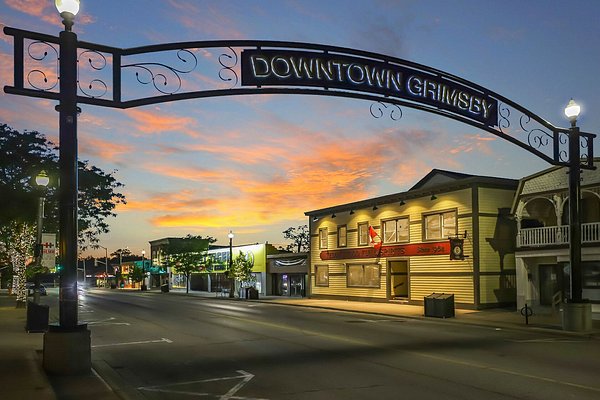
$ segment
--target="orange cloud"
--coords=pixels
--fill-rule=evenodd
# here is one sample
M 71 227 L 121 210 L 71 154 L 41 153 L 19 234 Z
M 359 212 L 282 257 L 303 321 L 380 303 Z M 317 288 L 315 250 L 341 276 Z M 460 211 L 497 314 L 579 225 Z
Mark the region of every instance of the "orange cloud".
M 99 139 L 93 137 L 80 135 L 79 139 L 80 147 L 80 152 L 83 154 L 87 154 L 98 157 L 103 160 L 108 161 L 115 161 L 120 155 L 129 153 L 135 149 L 132 145 L 128 145 L 118 144 L 110 141 Z
M 160 110 L 158 107 L 154 107 L 152 111 L 137 109 L 130 109 L 126 110 L 126 115 L 135 121 L 134 128 L 139 132 L 146 134 L 159 134 L 165 132 L 181 132 L 192 137 L 198 137 L 201 135 L 192 128 L 196 123 L 194 119 L 189 117 L 182 117 L 171 115 L 167 115 L 164 110 Z

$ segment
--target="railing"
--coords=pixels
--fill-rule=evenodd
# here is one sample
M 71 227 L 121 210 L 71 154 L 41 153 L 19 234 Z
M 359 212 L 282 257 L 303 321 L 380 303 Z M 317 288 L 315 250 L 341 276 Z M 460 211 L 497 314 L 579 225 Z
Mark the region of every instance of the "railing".
M 562 293 L 563 292 L 559 291 L 555 293 L 552 298 L 552 313 L 555 314 L 559 311 L 560 305 L 562 303 L 563 299 Z
M 517 247 L 540 247 L 554 245 L 569 244 L 569 225 L 562 226 L 558 226 L 522 229 L 518 232 L 517 243 Z M 594 222 L 581 224 L 581 243 L 591 243 L 600 242 L 600 222 Z

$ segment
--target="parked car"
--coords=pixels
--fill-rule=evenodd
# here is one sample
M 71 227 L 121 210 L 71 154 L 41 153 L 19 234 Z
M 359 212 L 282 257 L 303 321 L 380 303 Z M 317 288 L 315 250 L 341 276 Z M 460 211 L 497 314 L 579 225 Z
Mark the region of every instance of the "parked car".
M 28 283 L 26 284 L 28 292 L 28 296 L 33 296 L 35 284 L 33 283 Z M 39 287 L 39 293 L 44 296 L 47 295 L 46 287 L 42 284 L 40 284 Z

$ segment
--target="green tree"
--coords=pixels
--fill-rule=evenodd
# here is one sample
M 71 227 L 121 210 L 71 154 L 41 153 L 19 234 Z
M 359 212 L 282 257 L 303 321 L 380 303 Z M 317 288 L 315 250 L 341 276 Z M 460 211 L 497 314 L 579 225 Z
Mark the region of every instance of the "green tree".
M 186 237 L 170 239 L 169 244 L 163 249 L 167 266 L 173 268 L 177 273 L 184 274 L 186 278 L 186 293 L 189 293 L 190 277 L 192 273 L 200 271 L 207 256 L 207 252 L 210 240 L 210 237 L 206 238 L 199 236 L 186 235 Z
M 236 281 L 240 282 L 240 286 L 239 290 L 241 291 L 243 287 L 250 287 L 247 285 L 251 285 L 256 281 L 256 277 L 252 274 L 252 270 L 254 266 L 254 262 L 253 258 L 248 256 L 248 254 L 245 254 L 240 250 L 239 254 L 233 260 L 232 265 L 232 269 L 230 273 L 230 277 L 234 278 L 234 286 Z
M 291 227 L 283 231 L 284 238 L 292 241 L 286 248 L 286 250 L 296 252 L 305 252 L 309 251 L 310 242 L 310 238 L 308 229 L 308 225 L 302 225 L 295 228 Z
M 2 207 L 0 207 L 0 240 L 3 244 L 0 248 L 0 260 L 9 260 L 16 274 L 20 276 L 23 261 L 33 254 L 33 249 L 38 197 L 45 197 L 44 231 L 58 231 L 58 178 L 59 174 L 58 157 L 58 148 L 41 133 L 34 131 L 19 132 L 4 124 L 0 124 L 0 148 L 2 152 L 0 159 L 0 192 L 2 196 Z M 79 246 L 82 250 L 98 242 L 98 235 L 110 232 L 106 218 L 116 216 L 114 210 L 118 203 L 125 203 L 125 196 L 117 191 L 123 185 L 117 181 L 111 173 L 107 173 L 85 161 L 78 161 L 79 178 L 78 221 Z M 34 179 L 41 170 L 45 170 L 50 178 L 50 184 L 42 192 L 36 185 Z M 27 295 L 22 283 L 18 285 L 17 299 Z
M 134 264 L 129 268 L 129 272 L 128 276 L 130 280 L 134 283 L 138 283 L 143 281 L 144 277 L 144 271 L 142 267 L 137 266 Z

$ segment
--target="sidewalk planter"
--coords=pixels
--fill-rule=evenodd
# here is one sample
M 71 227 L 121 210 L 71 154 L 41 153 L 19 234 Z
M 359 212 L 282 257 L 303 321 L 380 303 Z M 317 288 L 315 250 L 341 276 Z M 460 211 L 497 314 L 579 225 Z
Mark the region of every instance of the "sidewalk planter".
M 454 294 L 437 293 L 433 293 L 429 295 L 424 297 L 424 314 L 428 317 L 447 318 L 455 316 L 454 299 Z
M 26 331 L 30 333 L 36 333 L 45 332 L 48 330 L 49 314 L 49 306 L 39 304 L 29 301 L 27 304 L 27 312 Z
M 165 284 L 161 285 L 161 292 L 163 293 L 167 293 L 169 292 L 169 288 L 168 284 Z

